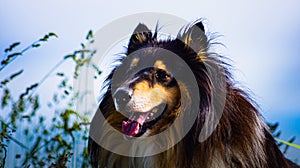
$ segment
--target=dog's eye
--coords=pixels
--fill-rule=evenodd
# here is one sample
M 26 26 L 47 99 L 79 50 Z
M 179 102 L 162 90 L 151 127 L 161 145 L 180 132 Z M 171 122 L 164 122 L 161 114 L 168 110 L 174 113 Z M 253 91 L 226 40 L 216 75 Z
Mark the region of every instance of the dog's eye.
M 155 74 L 155 76 L 158 80 L 162 81 L 166 81 L 170 78 L 170 74 L 169 76 L 165 71 L 159 70 L 161 71 L 157 71 Z

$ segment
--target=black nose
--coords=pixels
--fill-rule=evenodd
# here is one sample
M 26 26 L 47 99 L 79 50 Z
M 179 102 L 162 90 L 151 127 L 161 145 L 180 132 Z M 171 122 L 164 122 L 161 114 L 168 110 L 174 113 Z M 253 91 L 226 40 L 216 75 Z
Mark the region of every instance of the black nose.
M 115 92 L 114 96 L 117 107 L 118 108 L 121 110 L 125 108 L 126 104 L 130 101 L 131 97 L 128 91 L 124 89 L 119 89 Z

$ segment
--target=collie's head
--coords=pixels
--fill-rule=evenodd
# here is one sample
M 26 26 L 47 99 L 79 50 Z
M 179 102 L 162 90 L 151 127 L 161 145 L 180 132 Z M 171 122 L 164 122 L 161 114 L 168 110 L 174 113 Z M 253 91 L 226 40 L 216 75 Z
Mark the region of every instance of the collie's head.
M 103 110 L 107 117 L 114 114 L 114 110 L 124 117 L 117 125 L 116 129 L 121 131 L 127 137 L 145 137 L 158 134 L 170 127 L 178 116 L 181 115 L 186 118 L 193 116 L 192 119 L 196 119 L 199 111 L 199 106 L 203 110 L 207 108 L 210 100 L 210 78 L 203 60 L 207 58 L 208 41 L 204 31 L 204 27 L 200 21 L 196 23 L 188 26 L 180 31 L 176 39 L 169 37 L 164 40 L 159 40 L 157 36 L 157 30 L 153 33 L 143 24 L 139 24 L 134 31 L 129 41 L 127 52 L 124 57 L 119 59 L 120 64 L 113 71 L 108 79 L 109 87 L 108 91 L 112 98 L 113 102 L 115 108 L 108 111 Z M 185 121 L 184 125 L 191 125 L 192 121 Z M 191 114 L 193 107 L 195 115 Z
M 225 71 L 219 67 L 223 63 L 211 53 L 208 52 L 210 45 L 209 40 L 205 33 L 204 26 L 200 20 L 181 29 L 176 37 L 169 37 L 162 39 L 158 38 L 158 29 L 153 32 L 143 24 L 139 24 L 135 29 L 129 40 L 126 53 L 117 60 L 118 64 L 109 75 L 106 81 L 107 90 L 101 102 L 98 110 L 93 120 L 91 127 L 91 141 L 90 145 L 92 157 L 97 165 L 100 159 L 103 166 L 107 165 L 110 158 L 115 158 L 114 163 L 120 163 L 127 159 L 129 159 L 120 155 L 132 157 L 147 157 L 167 152 L 166 157 L 170 157 L 175 150 L 179 153 L 189 150 L 193 150 L 193 146 L 206 139 L 212 132 L 221 116 L 211 112 L 212 107 L 214 111 L 221 111 L 224 104 L 221 100 L 225 99 L 226 82 L 223 83 L 226 76 Z M 143 165 L 151 162 L 152 158 L 147 161 L 141 161 Z M 193 158 L 186 155 L 186 161 Z M 139 165 L 135 163 L 129 163 L 133 165 Z M 164 164 L 162 161 L 157 164 Z M 212 106 L 213 102 L 217 106 Z

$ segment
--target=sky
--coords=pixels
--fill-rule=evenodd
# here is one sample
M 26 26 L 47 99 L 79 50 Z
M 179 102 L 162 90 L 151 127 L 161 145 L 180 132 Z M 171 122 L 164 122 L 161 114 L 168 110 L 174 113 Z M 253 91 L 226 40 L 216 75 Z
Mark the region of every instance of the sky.
M 212 32 L 217 32 L 222 36 L 218 40 L 226 46 L 224 54 L 231 59 L 234 69 L 234 75 L 240 85 L 250 90 L 254 98 L 260 106 L 262 115 L 267 121 L 280 123 L 279 127 L 283 133 L 282 138 L 286 140 L 295 135 L 297 136 L 296 143 L 300 144 L 300 14 L 299 10 L 300 0 L 287 0 L 283 1 L 277 0 L 220 1 L 214 0 L 193 1 L 189 0 L 181 1 L 160 1 L 156 0 L 144 2 L 140 1 L 114 1 L 66 0 L 62 1 L 56 0 L 26 0 L 20 1 L 12 0 L 8 1 L 0 0 L 0 52 L 4 51 L 5 47 L 14 42 L 21 41 L 20 49 L 24 47 L 49 32 L 56 32 L 60 38 L 51 40 L 37 50 L 32 50 L 23 57 L 19 58 L 0 74 L 0 80 L 14 72 L 24 68 L 24 74 L 9 86 L 16 92 L 24 90 L 33 81 L 37 82 L 64 56 L 79 48 L 87 33 L 90 29 L 95 32 L 116 19 L 128 15 L 143 12 L 156 12 L 172 14 L 189 21 L 193 21 L 204 17 L 207 21 L 207 28 Z M 53 74 L 38 91 L 47 98 L 47 88 L 52 88 L 56 79 Z M 67 63 L 61 67 L 62 71 L 71 71 L 72 63 Z M 289 156 L 293 158 L 300 155 L 299 151 L 292 149 Z

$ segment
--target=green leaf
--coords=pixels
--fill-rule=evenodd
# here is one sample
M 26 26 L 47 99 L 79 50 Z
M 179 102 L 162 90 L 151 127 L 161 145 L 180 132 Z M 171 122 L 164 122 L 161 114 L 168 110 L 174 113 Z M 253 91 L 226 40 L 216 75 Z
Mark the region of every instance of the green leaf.
M 269 126 L 270 131 L 273 132 L 276 130 L 279 124 L 278 122 L 274 124 L 269 124 L 271 123 L 268 124 Z
M 281 133 L 281 131 L 277 132 L 279 133 L 274 134 L 274 137 L 280 137 Z
M 43 135 L 49 135 L 49 131 L 45 129 L 44 131 L 43 129 Z
M 32 105 L 32 107 L 34 111 L 38 109 L 40 106 L 39 100 L 39 96 L 37 94 L 35 97 L 31 97 L 30 100 L 30 101 Z
M 18 71 L 17 73 L 15 73 L 10 76 L 10 80 L 12 80 L 16 77 L 23 73 L 23 70 Z
M 34 84 L 29 87 L 27 87 L 25 92 L 20 95 L 20 99 L 21 99 L 25 96 L 29 94 L 30 91 L 37 87 L 38 87 L 38 83 L 36 83 Z
M 39 44 L 32 44 L 32 47 L 35 48 L 39 47 L 41 44 L 37 43 Z
M 47 164 L 45 162 L 41 161 L 39 161 L 38 164 L 40 167 L 43 167 Z
M 283 151 L 284 155 L 285 154 L 290 146 L 288 145 L 287 144 Z M 292 143 L 295 139 L 295 137 L 293 137 L 287 142 Z
M 42 138 L 41 136 L 38 136 L 36 141 L 30 151 L 31 154 L 34 154 L 38 149 L 38 148 L 40 145 Z
M 49 39 L 49 35 L 45 35 L 44 37 L 39 40 L 41 41 L 47 41 Z
M 80 44 L 83 49 L 85 49 L 86 46 L 82 43 Z
M 10 61 L 11 59 L 17 56 L 22 55 L 22 53 L 18 52 L 8 55 L 6 59 L 1 62 L 1 65 L 7 65 Z
M 57 38 L 58 37 L 55 33 L 51 32 L 47 34 L 44 36 L 44 37 L 39 40 L 40 41 L 44 41 L 42 42 L 48 41 L 49 38 L 53 36 Z
M 64 93 L 67 95 L 69 95 L 69 92 L 66 90 L 64 90 Z
M 24 134 L 27 135 L 29 134 L 29 129 L 27 127 L 24 131 Z
M 86 37 L 86 40 L 88 40 L 92 38 L 93 38 L 93 34 L 92 30 L 89 30 L 89 31 Z
M 42 124 L 45 120 L 46 119 L 42 116 L 40 116 L 39 119 L 39 123 Z
M 21 116 L 21 118 L 30 118 L 30 116 L 28 115 L 25 115 Z
M 25 108 L 25 101 L 23 97 L 21 97 L 17 103 L 16 106 L 17 104 L 18 112 L 24 112 Z
M 58 37 L 58 35 L 56 33 L 52 32 L 51 31 L 48 35 L 51 37 L 52 36 L 56 37 L 57 39 Z
M 21 44 L 20 42 L 16 42 L 14 43 L 4 50 L 5 54 L 6 53 L 13 50 L 14 48 Z
M 55 75 L 62 77 L 64 76 L 64 73 L 58 73 Z
M 95 64 L 92 64 L 92 67 L 97 71 L 98 75 L 101 75 L 102 74 L 102 70 L 101 72 Z
M 23 73 L 23 70 L 21 70 L 13 74 L 8 78 L 3 81 L 0 82 L 0 88 L 1 88 L 11 81 L 16 77 Z
M 12 99 L 11 98 L 10 91 L 7 89 L 5 89 L 4 92 L 4 96 L 2 97 L 1 106 L 3 108 L 8 105 L 8 100 Z
M 62 86 L 65 87 L 66 87 L 67 83 L 67 81 L 65 80 L 62 81 Z
M 72 129 L 72 130 L 77 131 L 75 130 L 80 130 L 80 124 L 79 123 L 75 121 L 73 124 Z
M 3 81 L 1 81 L 0 85 L 0 89 L 1 88 L 9 82 L 11 80 L 6 79 Z
M 82 136 L 82 139 L 86 141 L 87 139 L 88 141 L 88 136 Z
M 69 55 L 64 56 L 64 59 L 72 58 L 74 61 L 76 58 L 77 57 L 73 54 L 69 54 Z
M 21 158 L 21 155 L 20 154 L 16 154 L 15 158 L 17 159 Z

